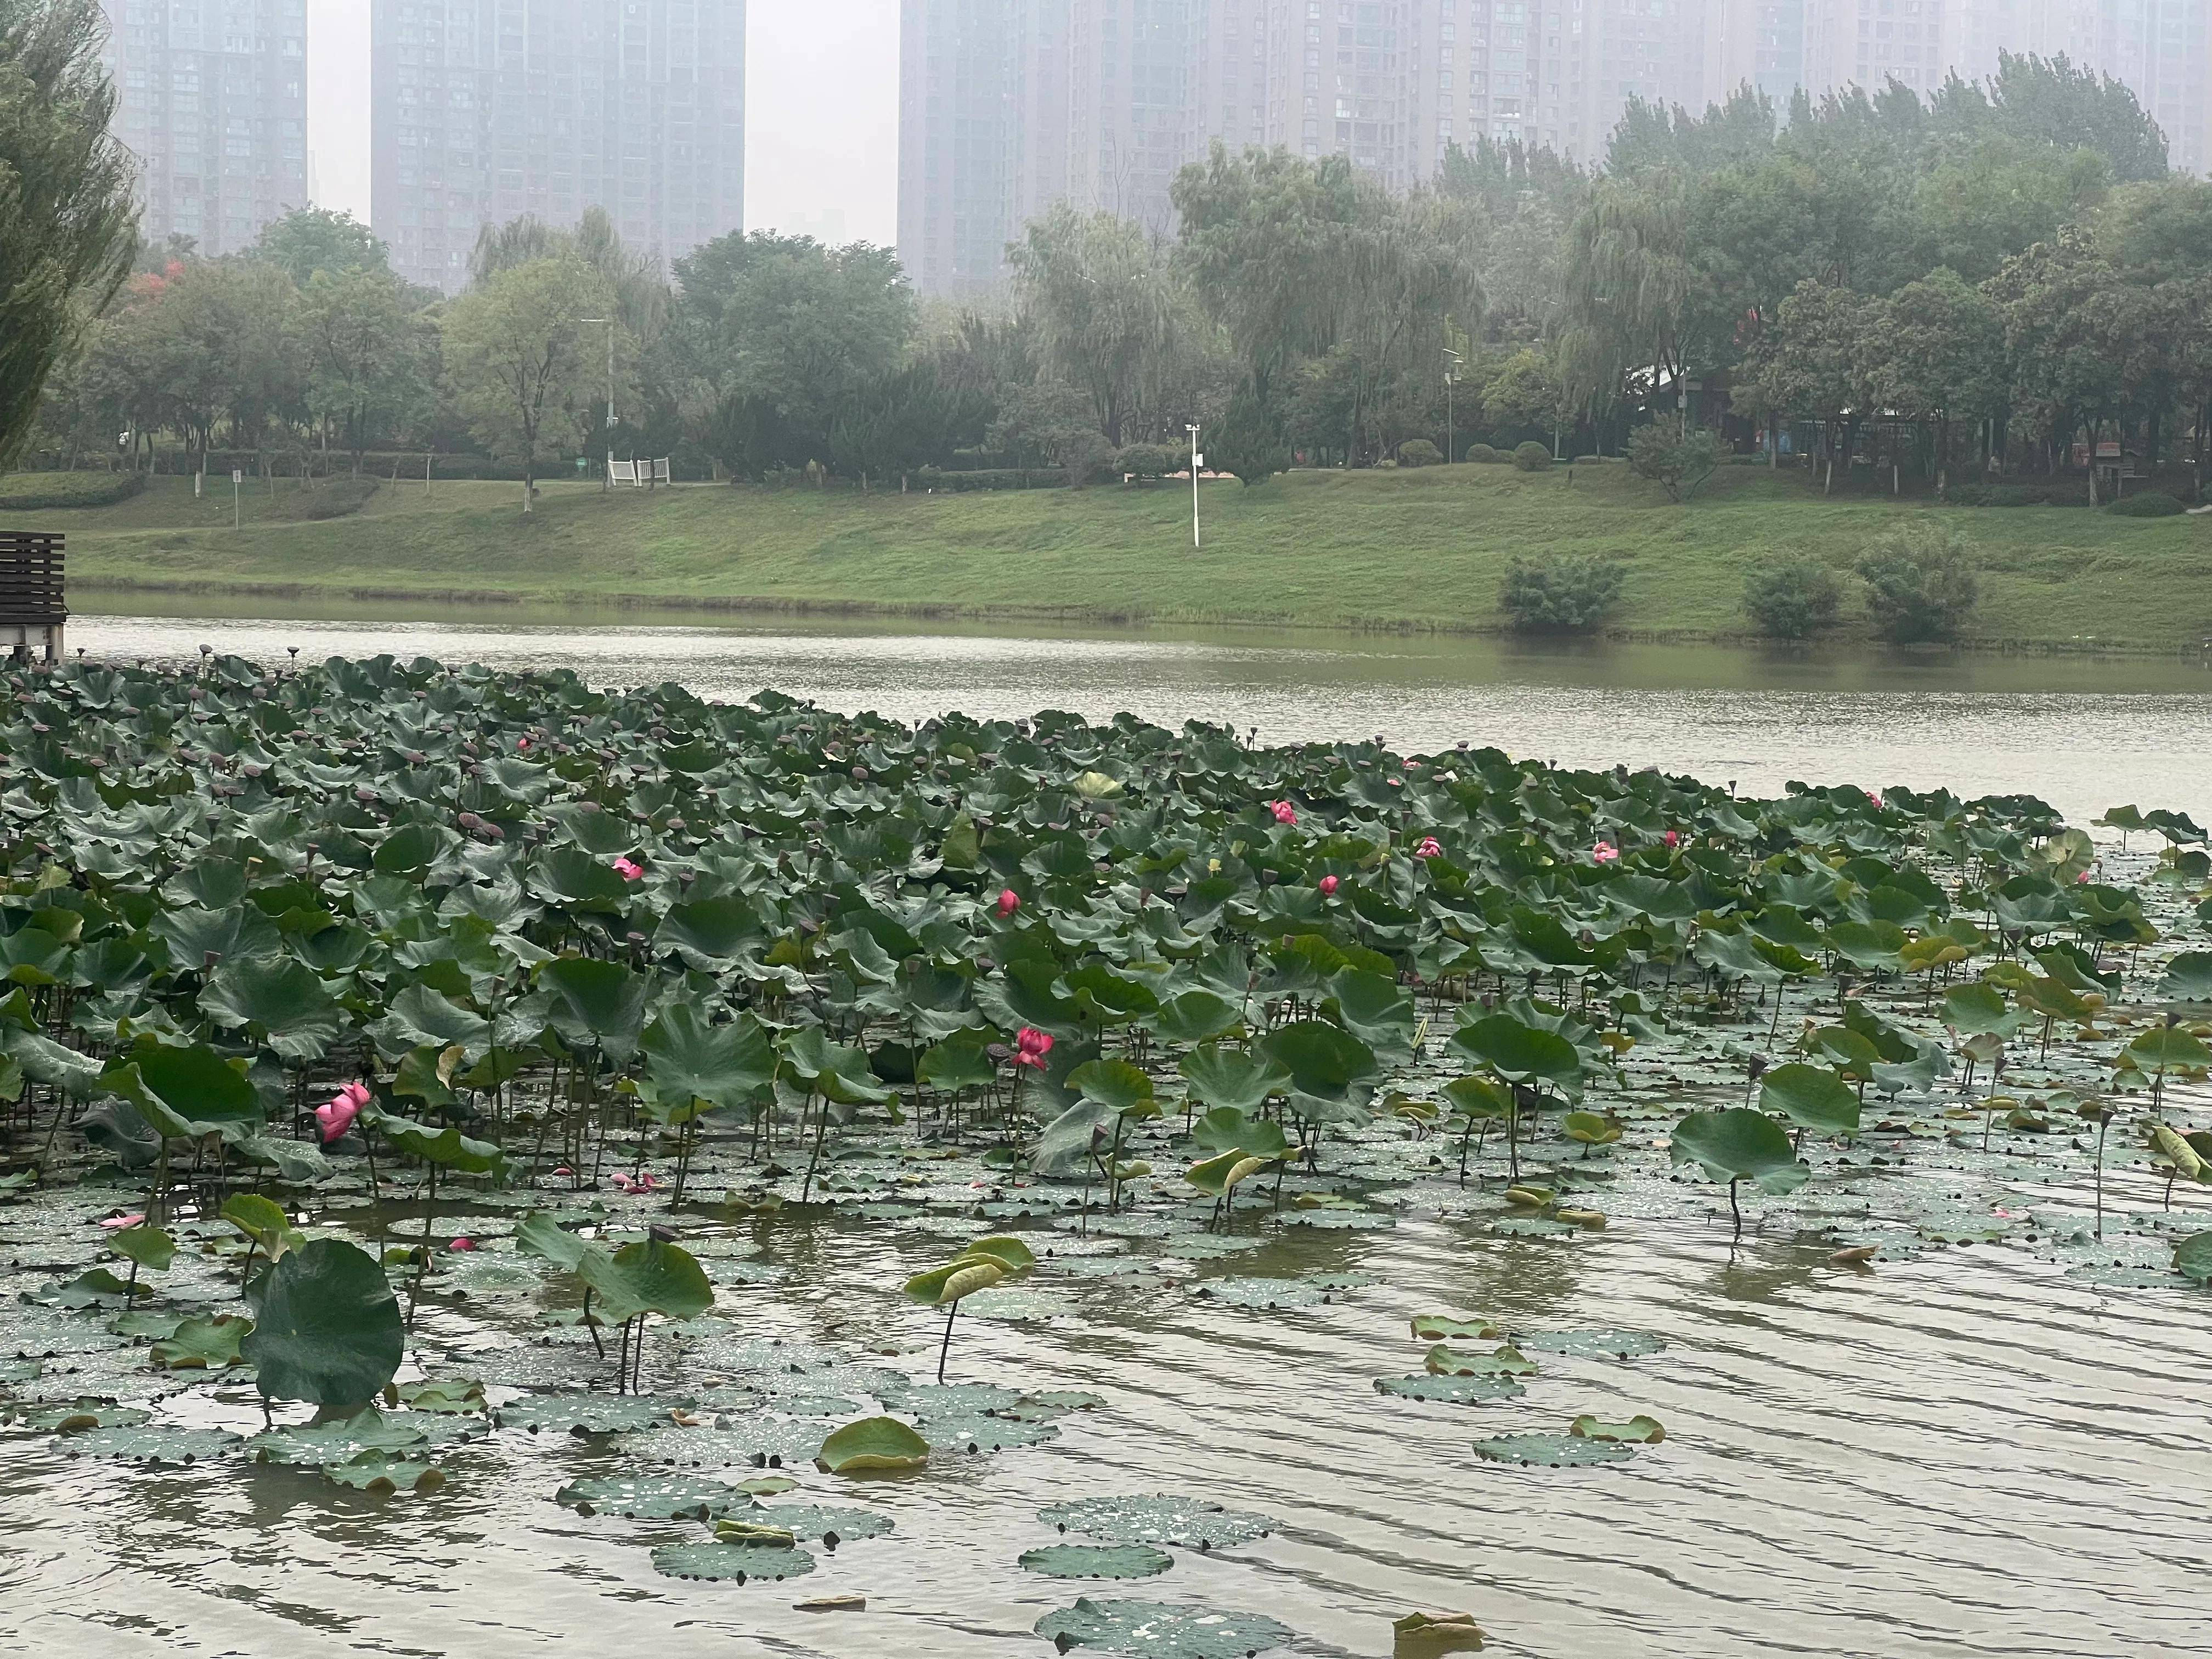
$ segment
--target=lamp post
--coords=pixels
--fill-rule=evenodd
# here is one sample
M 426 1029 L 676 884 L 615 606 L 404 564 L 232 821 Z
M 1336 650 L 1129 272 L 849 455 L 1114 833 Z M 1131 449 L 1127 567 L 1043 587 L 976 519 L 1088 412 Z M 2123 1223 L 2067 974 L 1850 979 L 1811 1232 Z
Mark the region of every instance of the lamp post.
M 1444 375 L 1447 407 L 1447 441 L 1444 450 L 1444 462 L 1449 465 L 1455 459 L 1454 450 L 1455 436 L 1452 398 L 1459 371 L 1465 361 L 1460 353 L 1446 346 L 1443 352 L 1448 362 Z
M 1199 487 L 1200 471 L 1203 464 L 1203 457 L 1199 449 L 1200 426 L 1192 422 L 1186 425 L 1190 440 L 1193 516 L 1193 544 L 1194 550 L 1200 547 Z
M 605 433 L 607 447 L 605 471 L 603 475 L 603 494 L 611 489 L 611 476 L 613 429 L 617 423 L 615 406 L 615 365 L 617 319 L 611 317 L 603 319 L 591 318 L 575 319 L 581 325 L 605 325 L 607 329 L 607 386 Z

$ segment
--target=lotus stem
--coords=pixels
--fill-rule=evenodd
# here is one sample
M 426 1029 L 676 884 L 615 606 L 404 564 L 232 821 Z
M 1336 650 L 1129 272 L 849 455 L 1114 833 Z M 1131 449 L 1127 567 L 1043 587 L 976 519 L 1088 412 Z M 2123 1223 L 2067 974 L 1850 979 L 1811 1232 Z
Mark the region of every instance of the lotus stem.
M 944 1383 L 954 1319 L 957 1316 L 957 1301 L 948 1304 L 947 1318 L 940 1349 L 940 1355 L 936 1380 L 939 1385 Z

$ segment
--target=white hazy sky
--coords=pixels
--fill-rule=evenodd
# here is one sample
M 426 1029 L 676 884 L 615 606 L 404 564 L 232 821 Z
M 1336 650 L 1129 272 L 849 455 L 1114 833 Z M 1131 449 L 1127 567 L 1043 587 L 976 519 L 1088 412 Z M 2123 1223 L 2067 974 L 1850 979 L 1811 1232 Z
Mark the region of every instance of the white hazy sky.
M 898 0 L 752 0 L 749 8 L 746 227 L 890 244 L 896 238 Z M 309 141 L 319 203 L 369 218 L 369 0 L 309 0 Z

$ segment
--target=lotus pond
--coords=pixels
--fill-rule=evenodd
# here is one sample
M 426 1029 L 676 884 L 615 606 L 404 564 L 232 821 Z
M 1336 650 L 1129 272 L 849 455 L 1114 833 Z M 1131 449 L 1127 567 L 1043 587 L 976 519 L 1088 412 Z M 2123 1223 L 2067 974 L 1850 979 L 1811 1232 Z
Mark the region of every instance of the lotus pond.
M 1842 783 L 1759 799 L 1654 771 L 1557 769 L 1472 747 L 1415 757 L 1361 743 L 1255 748 L 1224 727 L 846 716 L 766 692 L 747 703 L 386 658 L 283 670 L 217 655 L 191 671 L 18 670 L 9 678 L 0 813 L 0 1650 L 33 1653 L 518 1654 L 575 1642 L 786 1655 L 1663 1653 L 2179 1655 L 2203 1650 L 2212 1307 L 2212 865 L 2196 823 L 2143 802 L 2073 826 L 2041 802 Z

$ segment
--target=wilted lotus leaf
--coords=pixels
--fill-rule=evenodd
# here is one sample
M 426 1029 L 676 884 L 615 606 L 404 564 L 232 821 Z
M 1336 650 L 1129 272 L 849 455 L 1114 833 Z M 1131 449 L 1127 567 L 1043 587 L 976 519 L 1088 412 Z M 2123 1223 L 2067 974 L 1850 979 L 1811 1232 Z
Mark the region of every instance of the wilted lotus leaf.
M 798 1539 L 817 1540 L 834 1549 L 839 1543 L 881 1536 L 894 1530 L 892 1519 L 874 1512 L 854 1508 L 824 1505 L 777 1505 L 761 1508 L 751 1518 L 764 1525 L 784 1528 Z
M 666 1424 L 689 1402 L 676 1398 L 637 1395 L 614 1397 L 579 1393 L 526 1395 L 495 1408 L 493 1416 L 499 1427 L 534 1431 L 559 1430 L 587 1434 L 642 1431 Z
M 1595 1440 L 1637 1443 L 1657 1443 L 1666 1439 L 1665 1431 L 1658 1420 L 1647 1415 L 1639 1414 L 1626 1422 L 1607 1421 L 1589 1413 L 1574 1419 L 1569 1431 L 1571 1436 Z
M 1635 1455 L 1634 1447 L 1613 1441 L 1555 1434 L 1518 1434 L 1478 1441 L 1474 1448 L 1478 1455 L 1492 1462 L 1554 1468 L 1625 1462 Z
M 828 1473 L 843 1474 L 901 1472 L 921 1468 L 928 1461 L 931 1445 L 914 1427 L 892 1417 L 880 1415 L 852 1422 L 831 1434 L 823 1442 L 817 1459 L 817 1466 Z
M 726 1518 L 716 1521 L 714 1533 L 716 1541 L 753 1548 L 788 1549 L 795 1547 L 797 1540 L 790 1528 L 745 1516 L 739 1518 Z
M 1152 1577 L 1166 1571 L 1174 1564 L 1171 1555 L 1150 1545 L 1102 1546 L 1057 1545 L 1031 1549 L 1019 1558 L 1018 1565 L 1027 1571 L 1060 1578 L 1132 1579 Z
M 148 1354 L 150 1364 L 167 1370 L 222 1370 L 240 1362 L 240 1342 L 253 1328 L 253 1321 L 234 1314 L 191 1317 L 182 1320 L 173 1334 L 152 1344 Z
M 240 1444 L 240 1437 L 227 1431 L 147 1424 L 96 1428 L 64 1436 L 52 1443 L 70 1455 L 155 1463 L 189 1464 L 228 1455 Z
M 1377 1380 L 1375 1386 L 1382 1394 L 1431 1401 L 1458 1404 L 1482 1404 L 1522 1396 L 1526 1389 L 1507 1375 L 1445 1376 L 1423 1375 Z
M 1064 1532 L 1072 1532 L 1112 1545 L 1146 1544 L 1210 1550 L 1232 1546 L 1271 1534 L 1278 1523 L 1261 1515 L 1229 1510 L 1208 1500 L 1141 1494 L 1073 1500 L 1040 1510 L 1038 1518 Z
M 471 1379 L 459 1378 L 434 1380 L 389 1386 L 386 1391 L 388 1403 L 401 1404 L 416 1412 L 455 1414 L 474 1414 L 487 1409 L 483 1383 Z
M 1442 1343 L 1431 1348 L 1425 1357 L 1425 1366 L 1431 1375 L 1441 1376 L 1462 1376 L 1498 1375 L 1524 1375 L 1536 1372 L 1540 1367 L 1517 1347 L 1509 1343 L 1488 1352 L 1471 1352 L 1452 1349 Z
M 372 1450 L 361 1453 L 343 1462 L 321 1465 L 323 1474 L 336 1482 L 377 1496 L 388 1496 L 402 1491 L 429 1494 L 445 1485 L 446 1475 L 435 1467 L 395 1457 L 386 1451 Z
M 704 1520 L 755 1507 L 750 1494 L 742 1488 L 705 1477 L 676 1474 L 643 1474 L 582 1478 L 562 1486 L 556 1493 L 554 1501 L 584 1514 L 604 1512 L 630 1518 L 659 1519 L 690 1518 Z
M 1518 1349 L 1580 1358 L 1635 1358 L 1659 1352 L 1667 1346 L 1663 1340 L 1648 1333 L 1621 1330 L 1571 1330 L 1547 1332 L 1513 1332 L 1512 1341 Z
M 1061 1654 L 1081 1649 L 1149 1659 L 1242 1659 L 1289 1643 L 1295 1634 L 1285 1626 L 1261 1615 L 1125 1600 L 1098 1601 L 1082 1597 L 1072 1607 L 1045 1614 L 1034 1627 L 1036 1634 L 1053 1643 Z
M 669 1577 L 745 1583 L 750 1580 L 783 1581 L 805 1575 L 815 1568 L 814 1557 L 798 1548 L 764 1549 L 715 1540 L 664 1545 L 653 1550 L 651 1559 L 656 1571 Z
M 1392 1659 L 1437 1659 L 1437 1656 L 1483 1650 L 1487 1638 L 1471 1615 L 1462 1613 L 1408 1613 L 1393 1621 L 1394 1644 Z

